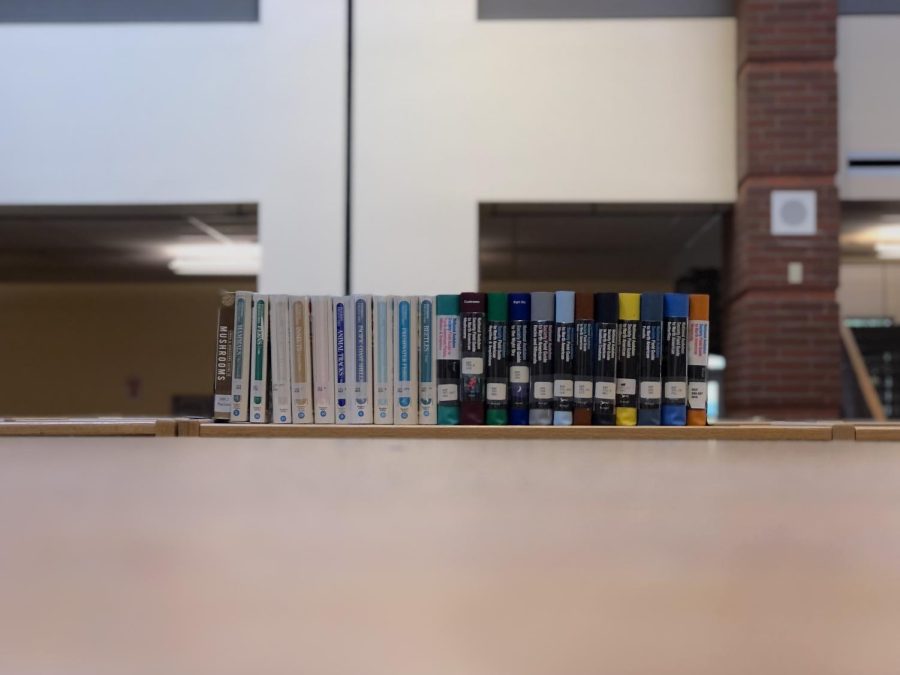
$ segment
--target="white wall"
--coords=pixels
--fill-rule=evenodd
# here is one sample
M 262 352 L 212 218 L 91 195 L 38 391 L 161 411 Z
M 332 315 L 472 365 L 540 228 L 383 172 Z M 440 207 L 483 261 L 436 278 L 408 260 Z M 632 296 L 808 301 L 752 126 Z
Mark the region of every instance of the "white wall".
M 860 171 L 847 172 L 847 154 L 892 155 L 900 158 L 900 87 L 898 83 L 898 66 L 900 62 L 900 16 L 847 16 L 838 20 L 838 47 L 840 159 L 839 185 L 842 198 L 850 200 L 883 199 L 900 199 L 900 170 L 884 172 Z
M 354 288 L 389 292 L 448 292 L 477 286 L 477 205 L 479 201 L 726 202 L 735 200 L 736 28 L 734 19 L 476 22 L 476 0 L 357 0 L 354 228 Z
M 258 24 L 138 24 L 0 25 L 0 204 L 116 204 L 225 202 L 259 202 L 264 261 L 260 284 L 263 289 L 339 293 L 343 284 L 343 196 L 345 3 L 331 0 L 262 0 L 262 21 Z

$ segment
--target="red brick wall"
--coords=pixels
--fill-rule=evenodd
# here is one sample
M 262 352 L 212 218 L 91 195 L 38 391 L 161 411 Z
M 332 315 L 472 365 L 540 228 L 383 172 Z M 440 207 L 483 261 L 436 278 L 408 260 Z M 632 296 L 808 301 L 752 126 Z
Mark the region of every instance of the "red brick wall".
M 838 311 L 834 293 L 838 282 L 840 205 L 834 182 L 837 158 L 837 81 L 834 67 L 837 0 L 739 0 L 738 145 L 739 194 L 727 243 L 725 351 L 729 362 L 726 372 L 726 407 L 729 417 L 759 415 L 784 418 L 838 417 L 840 400 Z M 770 235 L 770 194 L 773 189 L 816 190 L 818 198 L 818 234 L 808 237 L 774 237 Z M 788 284 L 787 271 L 790 262 L 803 263 L 803 283 L 796 285 Z

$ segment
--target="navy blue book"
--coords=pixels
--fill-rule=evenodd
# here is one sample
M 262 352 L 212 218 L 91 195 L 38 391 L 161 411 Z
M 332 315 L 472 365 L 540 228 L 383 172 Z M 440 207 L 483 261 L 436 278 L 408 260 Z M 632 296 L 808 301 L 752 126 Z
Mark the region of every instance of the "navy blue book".
M 615 409 L 616 397 L 616 373 L 618 357 L 618 346 L 617 327 L 619 311 L 619 293 L 606 292 L 594 294 L 594 365 L 593 372 L 594 390 L 592 414 L 592 424 L 597 425 L 616 425 Z
M 638 425 L 661 425 L 662 389 L 662 341 L 663 295 L 659 293 L 642 293 L 640 300 L 640 319 L 639 342 L 640 363 L 639 370 Z
M 509 293 L 508 299 L 509 341 L 509 425 L 528 425 L 530 401 L 529 325 L 531 317 L 531 293 Z

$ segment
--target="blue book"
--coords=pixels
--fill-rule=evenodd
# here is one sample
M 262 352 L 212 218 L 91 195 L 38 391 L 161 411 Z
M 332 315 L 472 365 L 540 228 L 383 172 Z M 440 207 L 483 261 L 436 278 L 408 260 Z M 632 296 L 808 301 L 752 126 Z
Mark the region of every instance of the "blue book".
M 687 294 L 665 293 L 663 301 L 663 383 L 662 424 L 672 426 L 684 426 L 686 422 L 687 390 L 687 346 L 688 298 Z
M 573 425 L 574 400 L 575 336 L 575 293 L 571 291 L 557 291 L 555 295 L 555 323 L 553 337 L 553 424 L 568 426 Z
M 509 425 L 529 425 L 530 390 L 530 336 L 529 327 L 531 316 L 531 293 L 509 293 L 508 298 L 508 311 L 510 350 L 509 357 Z
M 662 388 L 662 341 L 663 295 L 658 293 L 643 293 L 640 298 L 639 361 L 638 425 L 661 425 Z

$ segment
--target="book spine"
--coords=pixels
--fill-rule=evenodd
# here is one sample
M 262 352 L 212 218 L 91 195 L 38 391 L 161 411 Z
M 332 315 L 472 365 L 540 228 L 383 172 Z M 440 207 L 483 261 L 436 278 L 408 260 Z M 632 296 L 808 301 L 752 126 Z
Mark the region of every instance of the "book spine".
M 233 347 L 234 338 L 235 300 L 235 293 L 223 292 L 220 296 L 217 324 L 214 393 L 214 420 L 219 421 L 227 421 L 231 419 L 232 413 Z
M 307 296 L 290 298 L 290 352 L 292 423 L 310 423 L 314 421 L 312 406 L 312 378 L 310 320 L 309 300 Z
M 371 309 L 372 305 L 370 296 L 354 295 L 351 299 L 353 358 L 351 412 L 351 424 L 371 424 L 373 420 L 373 409 L 372 400 L 373 396 L 372 375 L 372 330 Z
M 393 424 L 393 409 L 393 311 L 394 299 L 389 296 L 375 296 L 373 300 L 372 322 L 373 342 L 373 378 L 374 422 L 378 424 Z
M 557 291 L 556 296 L 553 353 L 553 425 L 569 426 L 573 425 L 574 397 L 575 337 L 574 308 L 574 291 Z
M 268 350 L 269 314 L 268 296 L 254 293 L 253 298 L 252 318 L 253 332 L 253 346 L 251 366 L 250 401 L 250 422 L 255 423 L 266 423 L 268 419 L 267 412 L 269 403 L 267 399 L 268 377 Z
M 349 424 L 351 387 L 348 374 L 353 371 L 352 358 L 352 340 L 351 314 L 349 306 L 349 297 L 333 297 L 334 375 L 335 373 L 334 394 L 335 400 L 334 409 L 336 424 Z
M 315 414 L 315 423 L 326 424 L 333 424 L 335 420 L 334 411 L 334 341 L 332 299 L 327 296 L 312 297 L 310 318 L 312 330 L 313 391 Z
M 618 345 L 618 330 L 617 323 L 607 322 L 595 322 L 595 349 L 593 405 L 592 422 L 596 425 L 614 425 L 616 421 L 616 397 L 617 385 L 616 381 L 619 346 Z
M 231 421 L 238 422 L 247 422 L 249 418 L 250 369 L 252 349 L 252 293 L 240 291 L 235 294 L 235 313 L 232 379 L 232 406 Z
M 490 425 L 507 425 L 508 419 L 509 338 L 507 316 L 507 293 L 492 293 L 487 295 L 487 334 L 486 357 L 486 423 Z
M 641 295 L 640 355 L 639 380 L 638 423 L 642 425 L 659 425 L 661 421 L 662 387 L 662 323 L 663 301 L 662 295 L 657 293 L 649 293 Z
M 419 301 L 419 424 L 437 424 L 437 371 L 435 341 L 436 330 L 435 321 L 435 296 L 422 296 Z
M 289 316 L 289 301 L 286 295 L 274 295 L 269 298 L 270 308 L 270 328 L 269 335 L 271 366 L 271 396 L 272 422 L 280 424 L 290 424 L 292 420 Z
M 397 296 L 395 300 L 394 323 L 395 362 L 394 374 L 394 424 L 417 424 L 418 418 L 417 405 L 418 401 L 417 347 L 417 298 L 413 296 Z
M 689 300 L 688 341 L 688 401 L 687 424 L 693 426 L 705 426 L 707 422 L 707 388 L 709 344 L 709 297 L 705 295 L 690 295 Z
M 530 294 L 524 293 L 509 294 L 509 338 L 510 342 L 509 395 L 509 422 L 514 425 L 527 425 L 530 405 L 530 357 L 529 353 L 530 339 L 529 327 L 530 323 Z
M 616 377 L 616 425 L 633 426 L 637 423 L 637 382 L 639 371 L 639 355 L 638 351 L 640 302 L 638 294 L 622 293 L 619 297 L 619 320 L 617 326 L 618 350 L 618 359 Z
M 687 304 L 687 297 L 681 294 L 666 294 L 665 298 L 663 331 L 664 337 L 663 360 L 663 391 L 662 424 L 672 426 L 682 426 L 686 424 L 687 388 Z
M 593 295 L 578 293 L 576 298 L 575 345 L 574 370 L 574 401 L 573 422 L 577 425 L 590 425 L 592 421 L 593 389 L 594 342 Z
M 458 296 L 437 296 L 437 307 L 438 344 L 437 348 L 438 416 L 438 424 L 447 425 L 459 424 L 460 343 L 459 303 Z
M 530 344 L 530 363 L 531 391 L 529 409 L 529 425 L 551 425 L 553 421 L 554 361 L 553 339 L 554 329 L 554 294 L 546 292 L 532 293 L 531 303 Z
M 485 409 L 485 340 L 486 300 L 484 294 L 474 293 L 462 293 L 460 297 L 461 323 L 461 357 L 460 416 L 462 424 L 473 425 L 484 425 Z

